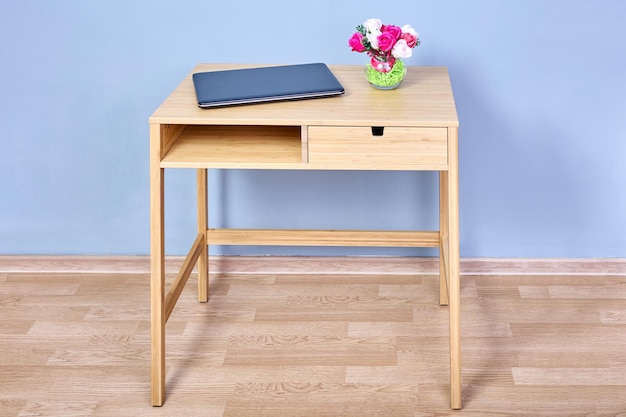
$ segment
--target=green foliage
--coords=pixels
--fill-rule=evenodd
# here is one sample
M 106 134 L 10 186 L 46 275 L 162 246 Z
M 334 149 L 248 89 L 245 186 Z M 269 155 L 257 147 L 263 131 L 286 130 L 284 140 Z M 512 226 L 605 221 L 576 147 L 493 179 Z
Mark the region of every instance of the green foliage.
M 372 49 L 371 44 L 368 39 L 366 35 L 367 35 L 367 31 L 364 25 L 358 25 L 356 28 L 358 33 L 359 33 L 364 36 L 361 42 L 367 51 L 368 50 Z

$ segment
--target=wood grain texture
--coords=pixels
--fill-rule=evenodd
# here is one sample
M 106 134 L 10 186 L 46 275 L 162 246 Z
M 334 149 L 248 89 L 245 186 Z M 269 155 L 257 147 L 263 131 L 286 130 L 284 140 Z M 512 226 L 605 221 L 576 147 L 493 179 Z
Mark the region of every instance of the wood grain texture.
M 446 171 L 447 204 L 443 208 L 447 224 L 445 234 L 420 232 L 411 234 L 388 233 L 388 241 L 381 232 L 367 232 L 303 231 L 274 230 L 233 232 L 204 228 L 206 212 L 205 178 L 198 176 L 199 220 L 199 239 L 207 243 L 244 244 L 280 244 L 384 246 L 440 246 L 447 257 L 445 264 L 450 320 L 451 407 L 461 409 L 460 316 L 457 145 L 458 119 L 447 67 L 414 67 L 401 89 L 383 92 L 372 89 L 362 81 L 362 66 L 339 66 L 331 68 L 346 90 L 342 96 L 294 103 L 282 101 L 251 107 L 229 106 L 207 111 L 198 108 L 190 73 L 150 117 L 150 185 L 151 238 L 152 402 L 154 406 L 162 406 L 165 396 L 165 324 L 192 265 L 189 260 L 198 258 L 197 244 L 191 249 L 172 291 L 164 301 L 164 262 L 163 169 L 170 168 L 349 170 L 429 170 Z M 205 301 L 206 264 L 199 264 L 199 300 Z M 218 64 L 200 64 L 191 73 L 228 69 L 237 67 Z
M 159 410 L 150 406 L 150 345 L 149 264 L 139 273 L 129 261 L 93 263 L 91 270 L 78 259 L 49 262 L 53 265 L 70 265 L 76 272 L 0 272 L 0 416 L 42 416 L 381 416 L 587 416 L 591 417 L 626 416 L 626 276 L 596 274 L 588 262 L 576 273 L 559 275 L 551 265 L 546 273 L 496 275 L 468 274 L 461 276 L 463 379 L 463 411 L 449 410 L 448 307 L 438 306 L 439 275 L 434 271 L 418 274 L 407 269 L 417 262 L 383 259 L 313 258 L 301 263 L 301 273 L 291 259 L 282 272 L 268 272 L 271 259 L 248 259 L 243 263 L 221 264 L 221 272 L 211 274 L 209 303 L 198 303 L 194 286 L 186 286 L 167 324 L 167 401 Z M 497 259 L 504 272 L 517 268 Z M 165 285 L 171 285 L 176 275 L 168 272 Z M 408 268 L 398 273 L 400 264 Z
M 260 65 L 198 64 L 150 117 L 150 123 L 163 124 L 208 125 L 244 125 L 299 126 L 310 125 L 341 126 L 407 126 L 407 120 L 412 121 L 411 125 L 434 127 L 458 126 L 458 119 L 447 67 L 410 67 L 401 88 L 391 91 L 380 91 L 372 89 L 364 80 L 362 68 L 357 66 L 332 66 L 331 70 L 345 88 L 346 93 L 341 96 L 307 101 L 307 106 L 299 106 L 290 101 L 275 102 L 268 106 L 260 105 L 250 112 L 250 106 L 233 106 L 208 110 L 199 108 L 197 104 L 192 79 L 192 73 L 197 72 L 232 69 Z
M 442 170 L 447 169 L 447 128 L 435 128 L 385 127 L 383 136 L 374 136 L 371 127 L 345 127 L 309 126 L 308 132 L 309 144 L 309 163 L 314 164 L 340 164 L 348 162 L 353 167 L 362 167 L 367 170 L 377 165 L 405 166 L 418 169 L 422 166 L 437 167 Z
M 196 176 L 197 212 L 197 223 L 198 233 L 201 237 L 203 249 L 198 258 L 197 268 L 198 276 L 198 302 L 207 302 L 209 286 L 208 277 L 208 251 L 206 248 L 207 243 L 206 236 L 206 232 L 208 225 L 208 170 L 204 169 L 196 169 Z
M 165 168 L 196 168 L 201 165 L 206 168 L 217 167 L 228 167 L 235 168 L 242 167 L 261 166 L 265 164 L 289 164 L 302 165 L 301 127 L 295 126 L 192 126 L 184 127 L 183 133 L 162 160 L 161 166 Z
M 363 230 L 311 230 L 293 229 L 289 230 L 247 229 L 207 229 L 207 238 L 212 244 L 221 245 L 278 245 L 301 246 L 357 246 L 364 247 L 368 246 L 379 247 L 438 247 L 440 243 L 440 235 L 438 231 L 385 231 Z
M 150 185 L 149 189 L 150 213 L 150 230 L 151 280 L 150 296 L 151 302 L 152 344 L 151 348 L 152 356 L 152 383 L 154 388 L 152 399 L 153 403 L 161 402 L 165 394 L 165 373 L 164 369 L 165 363 L 164 355 L 165 351 L 165 312 L 163 307 L 165 302 L 165 259 L 164 202 L 164 169 L 160 167 L 160 162 L 163 156 L 163 142 L 168 142 L 164 137 L 167 130 L 159 125 L 150 124 Z

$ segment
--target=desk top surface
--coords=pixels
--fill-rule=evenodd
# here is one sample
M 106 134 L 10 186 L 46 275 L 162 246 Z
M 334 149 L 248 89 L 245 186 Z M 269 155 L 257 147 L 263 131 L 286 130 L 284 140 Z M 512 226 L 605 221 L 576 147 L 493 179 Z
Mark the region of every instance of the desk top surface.
M 447 67 L 407 67 L 407 75 L 400 87 L 394 90 L 382 91 L 371 87 L 366 80 L 362 66 L 330 66 L 332 71 L 345 88 L 345 94 L 336 97 L 235 106 L 209 109 L 202 109 L 197 106 L 191 75 L 198 72 L 250 67 L 255 65 L 198 64 L 150 117 L 150 123 L 168 124 L 223 125 L 275 125 L 296 126 L 315 125 L 338 126 L 435 126 L 458 127 L 458 119 Z

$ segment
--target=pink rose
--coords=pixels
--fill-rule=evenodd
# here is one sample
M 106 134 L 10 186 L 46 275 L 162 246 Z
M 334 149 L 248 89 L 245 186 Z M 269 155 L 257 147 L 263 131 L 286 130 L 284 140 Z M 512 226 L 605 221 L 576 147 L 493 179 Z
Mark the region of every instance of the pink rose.
M 379 50 L 387 52 L 391 50 L 395 44 L 397 39 L 395 37 L 392 33 L 388 32 L 384 32 L 379 35 L 377 39 L 378 41 L 378 48 Z
M 392 52 L 393 57 L 402 59 L 411 57 L 412 53 L 412 51 L 405 40 L 404 39 L 400 39 L 394 46 Z
M 352 36 L 349 40 L 349 45 L 352 49 L 352 51 L 359 52 L 364 52 L 365 48 L 362 43 L 363 36 L 361 33 L 357 32 L 352 35 Z
M 407 32 L 408 33 L 404 33 L 401 35 L 401 39 L 404 39 L 406 42 L 409 48 L 413 48 L 416 46 L 417 42 L 417 37 L 412 34 Z
M 400 39 L 400 38 L 402 34 L 402 30 L 400 27 L 392 25 L 383 25 L 381 29 L 381 32 L 386 32 L 391 34 L 396 40 Z

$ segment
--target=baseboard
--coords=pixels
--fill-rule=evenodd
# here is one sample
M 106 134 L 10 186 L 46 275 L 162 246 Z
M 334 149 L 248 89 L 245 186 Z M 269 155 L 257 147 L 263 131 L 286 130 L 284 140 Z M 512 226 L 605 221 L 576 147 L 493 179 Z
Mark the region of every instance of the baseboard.
M 424 274 L 437 273 L 439 266 L 438 258 L 384 257 L 286 257 L 264 256 L 259 257 L 239 256 L 211 256 L 210 261 L 210 271 L 216 273 L 275 274 L 279 273 L 352 274 Z M 594 259 L 568 258 L 564 259 L 488 258 L 461 258 L 461 275 L 613 275 L 626 276 L 626 258 Z M 148 256 L 0 256 L 0 273 L 146 273 L 150 272 L 150 260 Z M 183 261 L 183 257 L 170 256 L 166 257 L 166 273 L 176 273 Z

